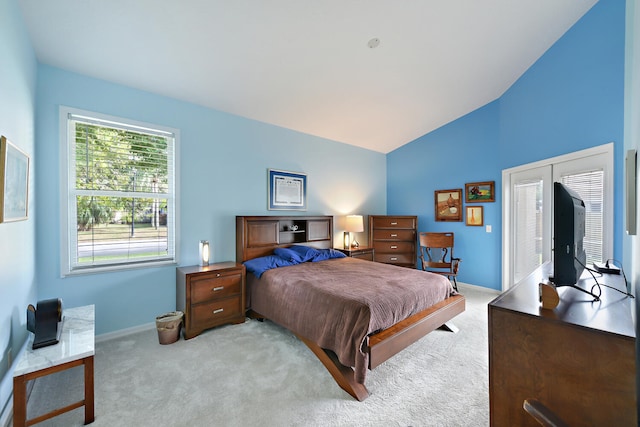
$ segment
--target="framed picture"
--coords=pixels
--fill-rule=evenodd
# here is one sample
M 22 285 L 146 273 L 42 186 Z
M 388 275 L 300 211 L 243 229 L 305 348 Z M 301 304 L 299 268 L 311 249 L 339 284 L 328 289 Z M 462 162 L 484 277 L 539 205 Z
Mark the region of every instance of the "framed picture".
M 307 174 L 272 169 L 268 169 L 268 210 L 299 210 L 303 211 L 307 209 L 306 201 L 307 187 Z
M 481 182 L 469 183 L 465 184 L 465 201 L 468 203 L 495 202 L 495 181 L 488 181 L 486 182 Z
M 483 206 L 466 206 L 466 226 L 483 226 Z
M 25 220 L 28 218 L 28 191 L 29 169 L 29 156 L 14 145 L 3 136 L 0 136 L 0 222 L 5 222 Z
M 454 189 L 450 190 L 435 190 L 435 221 L 462 221 L 462 189 Z

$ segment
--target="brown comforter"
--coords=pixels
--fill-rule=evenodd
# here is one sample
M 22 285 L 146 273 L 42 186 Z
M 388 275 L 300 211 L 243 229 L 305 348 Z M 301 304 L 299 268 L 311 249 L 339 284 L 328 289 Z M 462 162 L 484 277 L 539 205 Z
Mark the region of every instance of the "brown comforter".
M 356 381 L 364 383 L 368 362 L 368 354 L 363 347 L 367 335 L 389 327 L 402 320 L 445 299 L 455 293 L 449 281 L 443 276 L 418 270 L 351 258 L 342 258 L 316 262 L 310 262 L 269 270 L 259 279 L 248 273 L 248 295 L 251 309 L 297 334 L 316 343 L 321 347 L 333 351 L 343 365 L 354 367 Z

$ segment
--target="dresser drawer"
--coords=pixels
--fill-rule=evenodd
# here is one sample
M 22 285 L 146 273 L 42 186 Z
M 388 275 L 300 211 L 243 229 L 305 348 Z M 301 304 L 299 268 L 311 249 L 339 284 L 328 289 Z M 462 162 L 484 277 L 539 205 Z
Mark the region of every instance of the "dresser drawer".
M 216 273 L 195 277 L 191 279 L 191 303 L 195 304 L 215 299 L 223 298 L 232 295 L 241 293 L 242 279 L 242 273 L 233 271 L 235 272 Z
M 415 230 L 408 230 L 400 229 L 396 230 L 392 229 L 374 229 L 373 234 L 373 241 L 382 240 L 387 240 L 410 241 L 412 242 L 416 240 Z
M 374 241 L 374 249 L 375 253 L 409 253 L 413 254 L 415 251 L 415 246 L 412 242 L 400 241 L 396 242 L 388 241 Z
M 378 228 L 383 228 L 416 229 L 416 220 L 412 217 L 408 218 L 402 217 L 390 217 L 375 217 L 373 220 L 373 227 L 377 229 Z
M 192 315 L 193 328 L 212 326 L 224 322 L 230 318 L 237 317 L 243 312 L 242 309 L 241 297 L 237 296 L 192 306 L 191 317 Z
M 377 249 L 374 255 L 374 259 L 376 262 L 394 264 L 409 264 L 414 265 L 416 261 L 415 257 L 411 254 L 405 253 L 396 253 L 398 254 L 390 253 L 378 253 Z

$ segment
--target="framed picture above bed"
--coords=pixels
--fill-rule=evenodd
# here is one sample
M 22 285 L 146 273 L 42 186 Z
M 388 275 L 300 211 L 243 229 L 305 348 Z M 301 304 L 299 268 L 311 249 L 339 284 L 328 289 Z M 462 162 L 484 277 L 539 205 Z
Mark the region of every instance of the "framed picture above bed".
M 268 210 L 293 210 L 306 211 L 307 207 L 306 199 L 307 193 L 307 174 L 273 169 L 268 169 Z
M 454 189 L 450 190 L 435 190 L 435 221 L 462 221 L 462 189 Z

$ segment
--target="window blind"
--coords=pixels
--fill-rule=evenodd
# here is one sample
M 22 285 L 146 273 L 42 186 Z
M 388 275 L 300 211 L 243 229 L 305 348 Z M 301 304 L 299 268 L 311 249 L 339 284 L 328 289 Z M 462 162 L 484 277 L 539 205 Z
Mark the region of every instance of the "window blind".
M 598 262 L 603 261 L 603 249 L 604 215 L 603 209 L 604 203 L 604 170 L 595 170 L 576 174 L 570 174 L 562 176 L 561 182 L 579 194 L 585 204 L 585 237 L 583 242 L 586 255 L 587 263 Z
M 167 131 L 69 113 L 68 118 L 68 156 L 69 176 L 68 180 L 69 266 L 72 271 L 100 267 L 126 265 L 175 260 L 175 134 Z

